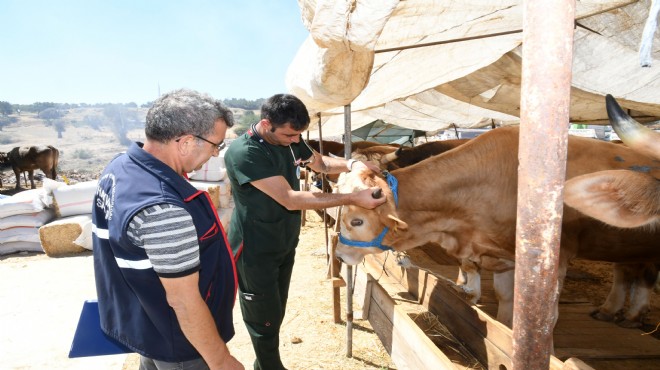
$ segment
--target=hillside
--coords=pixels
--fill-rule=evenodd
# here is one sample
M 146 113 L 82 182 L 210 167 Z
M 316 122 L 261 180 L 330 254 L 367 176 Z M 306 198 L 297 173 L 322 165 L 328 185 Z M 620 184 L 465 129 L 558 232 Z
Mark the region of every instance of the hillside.
M 57 148 L 60 153 L 58 169 L 59 173 L 74 181 L 84 181 L 96 178 L 105 166 L 116 154 L 126 150 L 127 146 L 121 144 L 110 123 L 106 122 L 99 125 L 98 129 L 93 128 L 84 117 L 103 117 L 103 108 L 77 108 L 65 110 L 61 120 L 64 124 L 65 131 L 62 132 L 62 137 L 58 139 L 58 133 L 52 125 L 48 126 L 43 119 L 37 118 L 36 114 L 23 112 L 20 116 L 14 115 L 19 121 L 0 128 L 0 152 L 7 152 L 17 146 L 51 145 Z M 147 112 L 147 108 L 130 108 L 131 114 L 135 116 L 135 120 L 131 120 L 126 136 L 131 141 L 144 141 L 144 122 Z M 15 185 L 15 177 L 11 168 L 6 167 L 1 170 L 0 175 L 2 179 L 3 189 L 12 189 Z M 231 108 L 236 120 L 240 119 L 245 110 L 238 108 Z M 233 130 L 227 133 L 228 138 L 234 137 Z M 35 174 L 42 174 L 38 169 Z

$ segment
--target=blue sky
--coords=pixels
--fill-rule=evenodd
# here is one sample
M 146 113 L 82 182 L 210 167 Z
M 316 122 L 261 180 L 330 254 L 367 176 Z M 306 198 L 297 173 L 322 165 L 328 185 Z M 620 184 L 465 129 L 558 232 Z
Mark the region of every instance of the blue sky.
M 16 104 L 30 104 L 36 102 L 77 103 L 144 103 L 156 99 L 160 88 L 161 93 L 183 87 L 199 90 L 219 99 L 232 98 L 258 99 L 286 91 L 285 74 L 298 49 L 308 34 L 301 21 L 297 0 L 0 0 L 0 100 Z

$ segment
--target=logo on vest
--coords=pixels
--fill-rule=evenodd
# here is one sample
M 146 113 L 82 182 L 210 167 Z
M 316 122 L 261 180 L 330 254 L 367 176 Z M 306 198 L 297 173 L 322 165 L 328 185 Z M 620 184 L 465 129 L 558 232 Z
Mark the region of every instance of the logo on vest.
M 101 208 L 105 215 L 105 220 L 111 220 L 113 213 L 114 204 L 115 200 L 115 188 L 116 182 L 114 174 L 106 174 L 99 180 L 96 193 L 96 207 Z M 107 189 L 109 193 L 106 192 Z

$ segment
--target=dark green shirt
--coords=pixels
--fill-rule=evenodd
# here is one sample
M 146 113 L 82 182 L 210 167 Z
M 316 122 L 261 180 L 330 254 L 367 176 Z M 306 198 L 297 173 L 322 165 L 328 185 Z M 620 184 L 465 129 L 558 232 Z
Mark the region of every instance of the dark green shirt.
M 244 252 L 250 248 L 259 248 L 263 252 L 265 248 L 274 253 L 285 253 L 296 247 L 300 230 L 300 211 L 290 211 L 270 197 L 253 186 L 251 182 L 275 176 L 283 176 L 293 190 L 300 191 L 300 182 L 298 178 L 296 160 L 309 158 L 313 155 L 303 143 L 279 146 L 269 144 L 249 131 L 232 142 L 225 155 L 226 168 L 231 184 L 235 207 L 231 220 L 228 235 L 229 240 L 235 255 L 239 249 L 242 241 L 244 245 Z

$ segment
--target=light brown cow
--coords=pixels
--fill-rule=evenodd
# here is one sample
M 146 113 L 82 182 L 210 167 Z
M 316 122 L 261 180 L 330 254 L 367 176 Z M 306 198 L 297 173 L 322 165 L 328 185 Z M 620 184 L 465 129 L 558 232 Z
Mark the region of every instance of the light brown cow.
M 372 210 L 349 206 L 343 209 L 341 221 L 341 236 L 350 241 L 359 241 L 369 244 L 383 233 L 382 244 L 401 252 L 430 242 L 438 243 L 451 255 L 459 259 L 467 259 L 494 273 L 494 284 L 499 303 L 497 319 L 511 326 L 513 307 L 513 271 L 515 256 L 516 212 L 518 172 L 518 127 L 505 127 L 490 131 L 455 149 L 425 160 L 417 164 L 390 172 L 398 181 L 398 207 L 394 201 L 393 194 L 385 179 L 372 173 L 356 171 L 342 175 L 338 188 L 345 193 L 371 186 L 380 186 L 388 198 L 386 203 Z M 557 291 L 561 291 L 568 263 L 572 258 L 638 264 L 660 261 L 660 229 L 616 229 L 568 207 L 564 207 Z M 581 137 L 568 137 L 567 179 L 587 173 L 613 169 L 646 169 L 655 176 L 660 176 L 660 166 L 651 159 L 623 146 Z M 366 254 L 382 252 L 378 247 L 351 247 L 341 240 L 336 249 L 336 256 L 348 264 L 358 264 Z M 556 320 L 557 307 L 555 302 L 554 312 Z
M 9 164 L 11 165 L 16 177 L 16 189 L 20 189 L 20 174 L 27 170 L 32 189 L 36 188 L 34 181 L 34 169 L 40 169 L 49 178 L 56 179 L 57 175 L 57 168 L 59 156 L 59 152 L 54 146 L 32 146 L 14 147 L 7 155 Z

